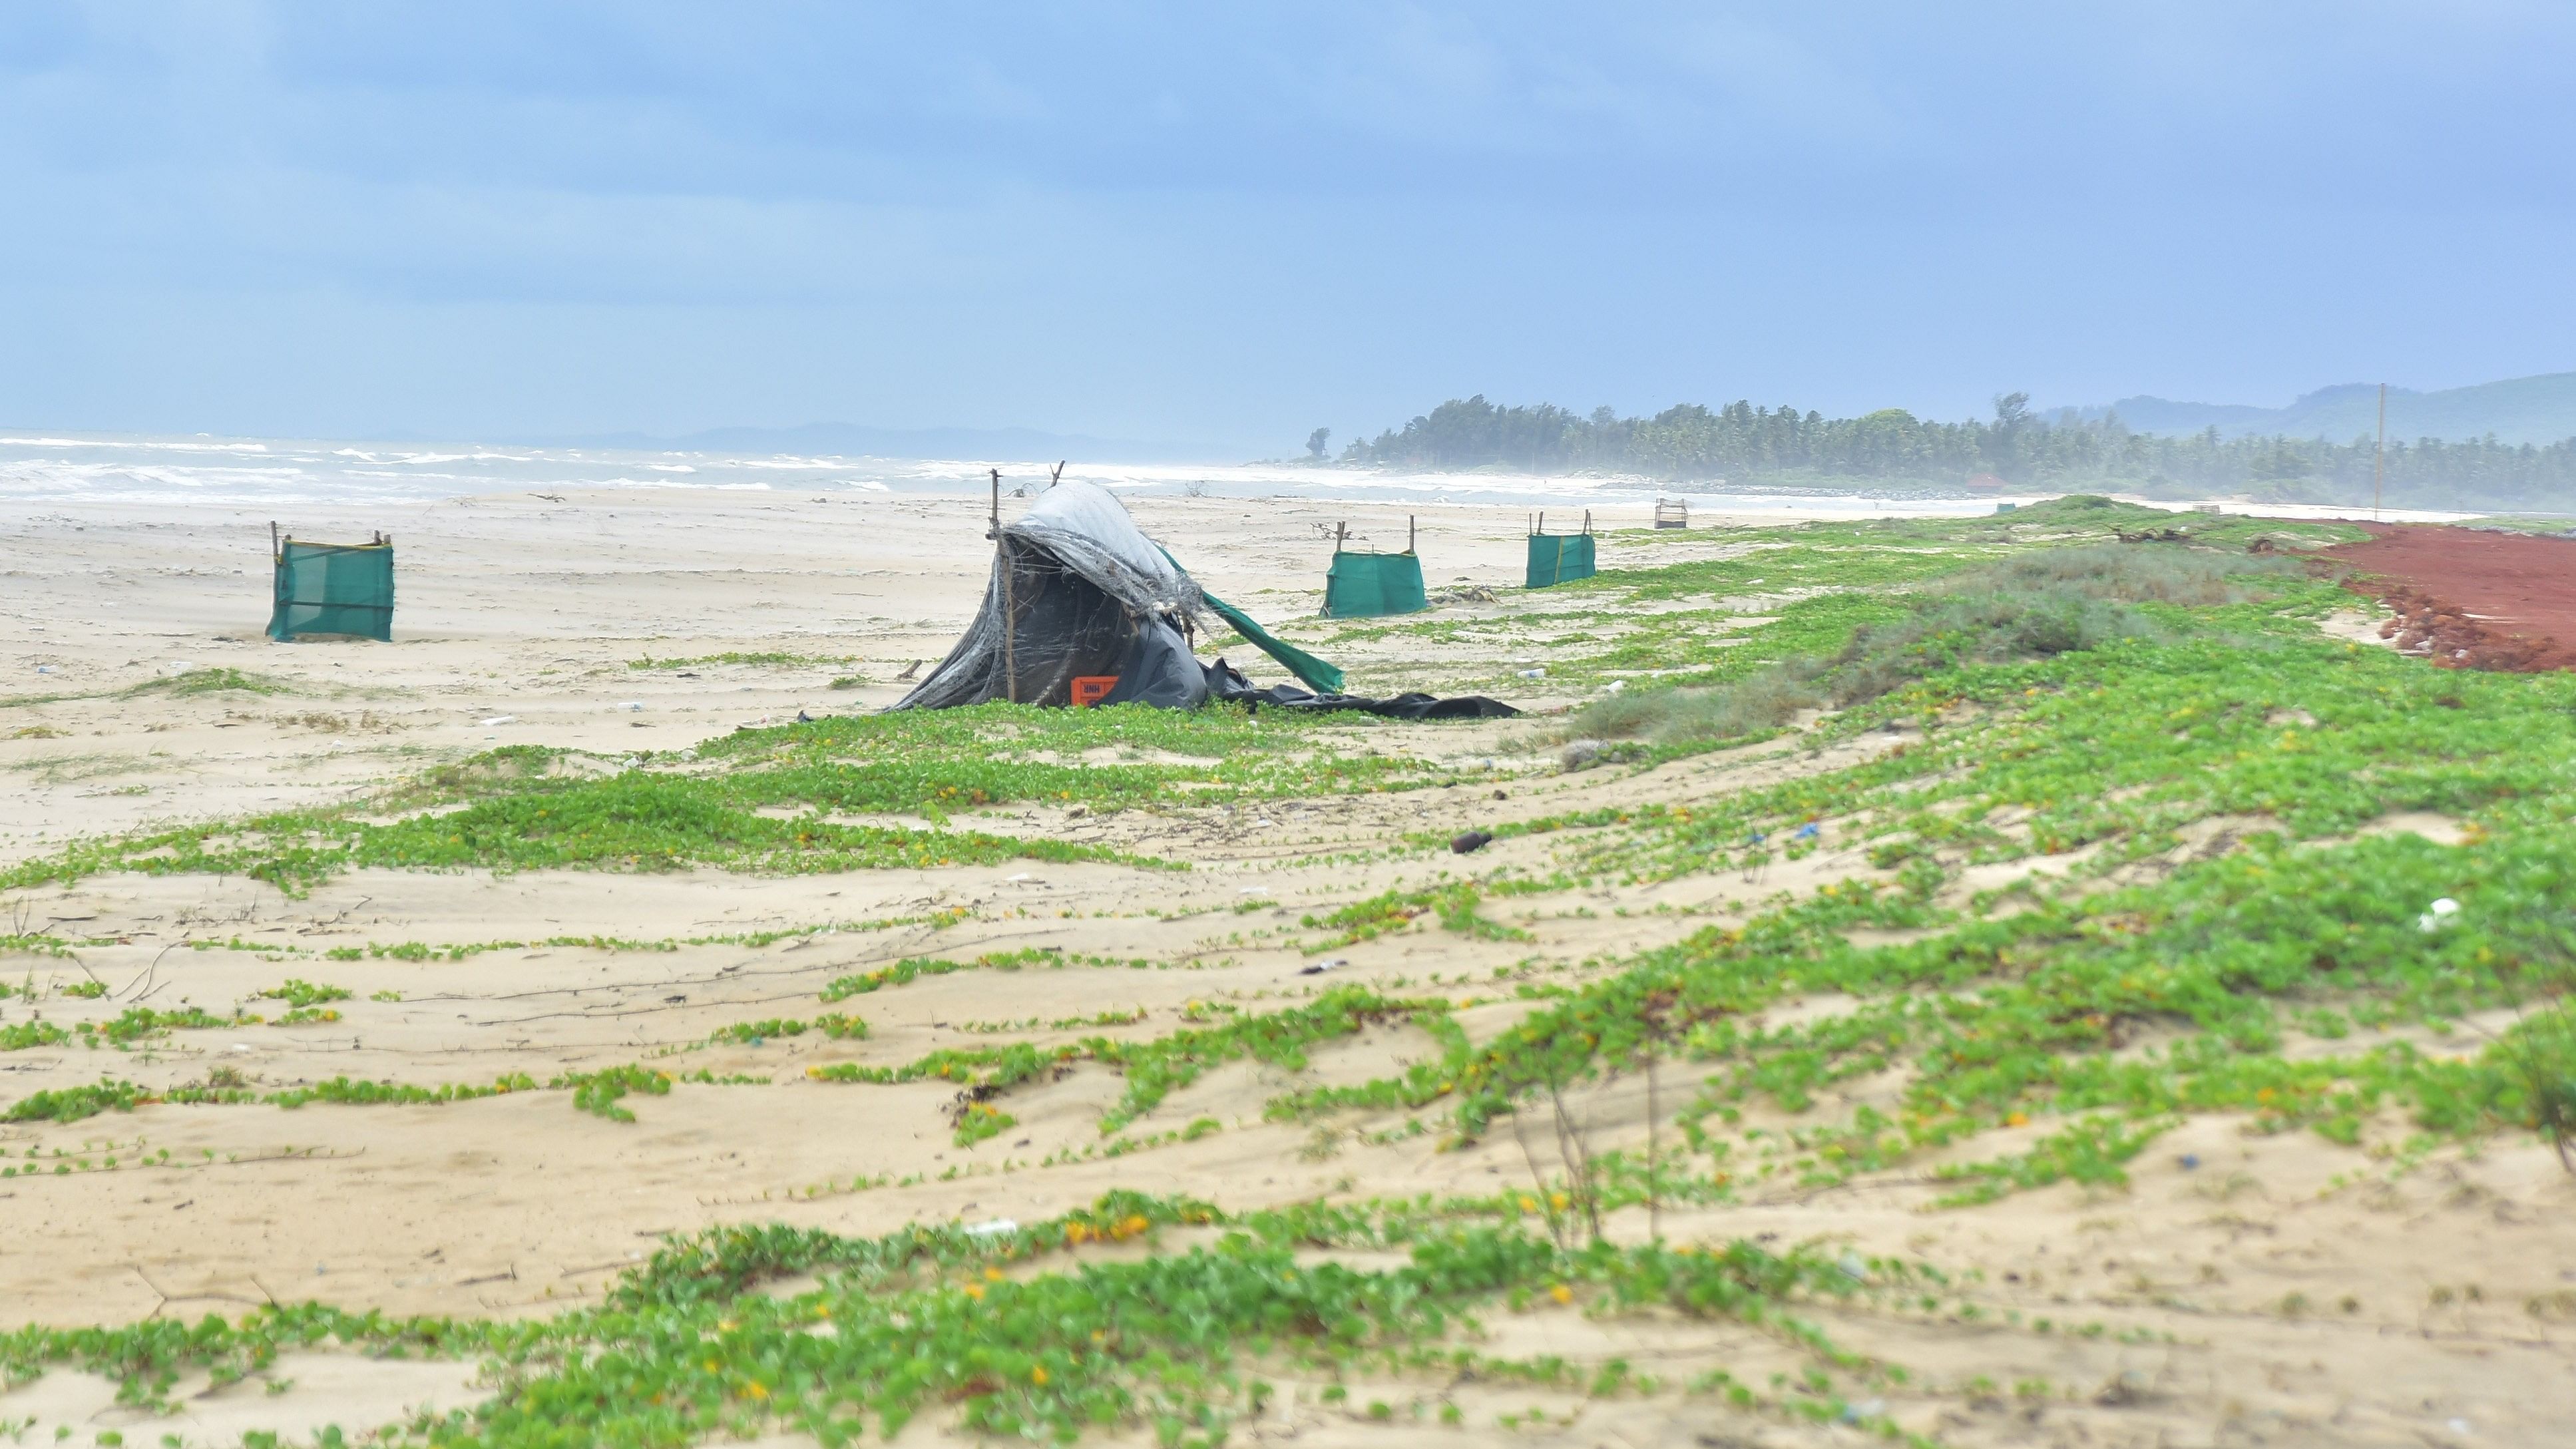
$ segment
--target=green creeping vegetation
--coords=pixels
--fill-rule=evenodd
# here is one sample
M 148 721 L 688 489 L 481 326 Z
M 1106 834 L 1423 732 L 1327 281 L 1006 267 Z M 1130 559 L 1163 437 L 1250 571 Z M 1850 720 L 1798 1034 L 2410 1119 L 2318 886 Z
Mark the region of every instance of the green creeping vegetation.
M 969 1147 L 998 1135 L 1005 1130 L 1018 1125 L 1017 1119 L 987 1102 L 967 1102 L 957 1114 L 954 1125 L 954 1143 L 960 1147 Z
M 618 1103 L 632 1091 L 657 1096 L 668 1094 L 673 1080 L 671 1074 L 650 1068 L 627 1066 L 604 1069 L 593 1073 L 572 1074 L 562 1080 L 574 1090 L 573 1104 L 576 1110 L 592 1113 L 612 1121 L 634 1122 L 633 1113 Z
M 350 1000 L 353 994 L 346 989 L 328 985 L 319 985 L 297 978 L 290 978 L 279 986 L 256 992 L 257 999 L 282 1001 L 292 1008 L 306 1008 L 333 1002 Z
M 523 1074 L 508 1074 L 488 1086 L 451 1084 L 428 1088 L 339 1077 L 291 1089 L 262 1094 L 239 1086 L 186 1086 L 155 1090 L 127 1081 L 102 1079 L 99 1083 L 38 1092 L 12 1105 L 0 1120 L 10 1122 L 75 1122 L 109 1111 L 129 1112 L 148 1104 L 209 1105 L 262 1104 L 292 1109 L 316 1102 L 340 1105 L 433 1105 L 541 1089 L 539 1083 Z
M 57 1366 L 114 1376 L 122 1403 L 156 1407 L 191 1372 L 223 1385 L 270 1372 L 282 1352 L 343 1347 L 370 1355 L 481 1359 L 497 1392 L 487 1404 L 399 1424 L 396 1440 L 435 1449 L 555 1449 L 574 1442 L 675 1449 L 713 1440 L 802 1433 L 831 1449 L 899 1433 L 913 1418 L 951 1406 L 964 1432 L 1067 1444 L 1089 1435 L 1151 1433 L 1165 1445 L 1212 1446 L 1281 1390 L 1273 1378 L 1324 1379 L 1323 1398 L 1338 1402 L 1346 1375 L 1412 1385 L 1409 1411 L 1458 1422 L 1441 1386 L 1466 1376 L 1606 1399 L 1676 1391 L 1761 1416 L 1898 1433 L 1853 1402 L 1909 1381 L 1904 1369 L 1844 1351 L 1803 1315 L 1811 1306 L 1917 1316 L 1972 1315 L 1928 1269 L 1808 1248 L 1561 1246 L 1482 1205 L 1307 1206 L 1232 1216 L 1202 1202 L 1113 1192 L 1086 1209 L 1003 1232 L 913 1226 L 870 1240 L 782 1226 L 722 1228 L 673 1243 L 620 1279 L 604 1303 L 542 1320 L 399 1319 L 312 1304 L 263 1308 L 237 1318 L 71 1330 L 30 1327 L 0 1336 L 0 1376 L 17 1383 Z M 1721 1373 L 1670 1386 L 1615 1359 L 1597 1364 L 1479 1352 L 1486 1314 L 1578 1310 L 1599 1318 L 1650 1315 L 1735 1323 L 1778 1342 L 1807 1366 L 1762 1390 Z M 1171 1227 L 1217 1234 L 1207 1244 L 1135 1258 L 1086 1258 L 1087 1245 L 1157 1241 Z M 1401 1258 L 1394 1266 L 1355 1267 L 1309 1255 L 1338 1249 Z M 801 1293 L 765 1291 L 802 1274 L 820 1281 Z
M 1317 719 L 1216 708 L 1181 714 L 1138 706 L 1074 711 L 993 706 L 832 719 L 736 733 L 689 751 L 619 770 L 542 747 L 510 747 L 430 770 L 372 802 L 373 820 L 356 808 L 285 813 L 85 842 L 0 872 L 0 889 L 74 880 L 103 870 L 250 875 L 295 892 L 352 868 L 666 870 L 702 865 L 744 872 L 809 873 L 987 864 L 1018 857 L 1049 861 L 1109 860 L 1165 865 L 1044 836 L 1017 839 L 975 832 L 843 823 L 833 815 L 917 814 L 944 828 L 951 810 L 1020 802 L 1116 808 L 1409 788 L 1487 777 L 1365 748 L 1377 732 L 1425 727 L 1364 716 Z
M 1046 1048 L 1023 1041 L 987 1047 L 938 1049 L 900 1068 L 842 1063 L 807 1067 L 807 1076 L 820 1081 L 883 1083 L 934 1080 L 961 1083 L 975 1101 L 986 1101 L 1024 1083 L 1057 1073 L 1077 1061 L 1095 1061 L 1119 1070 L 1126 1084 L 1120 1100 L 1100 1120 L 1102 1135 L 1113 1134 L 1210 1069 L 1244 1057 L 1293 1071 L 1306 1066 L 1308 1049 L 1320 1043 L 1353 1035 L 1373 1025 L 1403 1021 L 1420 1026 L 1456 1050 L 1465 1040 L 1449 1018 L 1450 1001 L 1388 998 L 1362 987 L 1340 987 L 1322 994 L 1309 1003 L 1266 1015 L 1233 1017 L 1214 1027 L 1184 1029 L 1151 1041 L 1130 1042 L 1095 1036 Z
M 914 925 L 944 927 L 963 917 L 953 909 L 922 916 L 887 917 L 861 921 L 840 921 L 757 931 L 643 939 L 602 936 L 552 936 L 529 941 L 501 940 L 432 944 L 415 941 L 334 947 L 320 953 L 330 961 L 389 959 L 407 962 L 463 961 L 491 951 L 566 948 L 622 952 L 674 952 L 688 946 L 723 945 L 762 947 L 780 940 L 832 935 L 844 932 L 872 932 Z
M 1479 887 L 1467 881 L 1436 888 L 1416 891 L 1391 890 L 1324 914 L 1303 916 L 1300 923 L 1304 928 L 1329 930 L 1336 934 L 1303 948 L 1310 954 L 1373 939 L 1381 935 L 1408 929 L 1418 917 L 1435 916 L 1443 929 L 1483 940 L 1529 940 L 1529 933 L 1477 914 L 1483 896 Z
M 1961 663 L 2037 659 L 2101 648 L 2118 639 L 2166 639 L 2179 627 L 2168 608 L 2160 618 L 2147 607 L 2242 603 L 2273 594 L 2305 570 L 2285 557 L 2126 545 L 2045 549 L 1982 564 L 1930 583 L 1904 601 L 1874 600 L 1867 617 L 1849 617 L 1834 644 L 1807 653 L 1780 649 L 1764 630 L 1766 649 L 1739 651 L 1712 687 L 1647 689 L 1592 702 L 1571 719 L 1564 733 L 1607 738 L 1646 737 L 1665 757 L 1774 731 L 1800 710 L 1827 704 L 1849 708 Z
M 1474 1132 L 1525 1095 L 1664 1054 L 1706 1063 L 1716 1071 L 1687 1121 L 1692 1140 L 1723 1172 L 1750 1142 L 1719 1131 L 1753 1101 L 1808 1114 L 1827 1090 L 1897 1080 L 1838 1120 L 1816 1119 L 1771 1145 L 1805 1181 L 1898 1165 L 1913 1153 L 2051 1113 L 2076 1120 L 2016 1159 L 1950 1173 L 1971 1185 L 1958 1202 L 2058 1179 L 2120 1182 L 2119 1166 L 2185 1113 L 2245 1113 L 2258 1131 L 2309 1129 L 2348 1145 L 2407 1131 L 2458 1139 L 2514 1127 L 2544 1127 L 2576 1061 L 2556 1048 L 2559 1016 L 2545 1013 L 2493 1040 L 2432 1049 L 2398 1035 L 2350 1052 L 2283 1055 L 2289 1035 L 2414 1028 L 2440 1039 L 2464 1013 L 2566 989 L 2576 921 L 2561 904 L 2576 887 L 2576 850 L 2559 831 L 2530 831 L 2454 849 L 2399 835 L 2319 850 L 2260 835 L 2241 853 L 2183 868 L 2158 884 L 2038 901 L 2004 920 L 1968 920 L 1927 941 L 1862 949 L 1845 938 L 1853 928 L 1902 929 L 1944 921 L 1923 890 L 1855 882 L 1644 957 L 1617 976 L 1545 1006 L 1481 1050 L 1455 1050 L 1391 1083 L 1305 1096 L 1299 1107 L 1427 1105 L 1454 1094 L 1458 1125 Z M 1849 995 L 1850 1009 L 1799 1027 L 1760 1026 L 1762 1009 L 1817 992 Z M 2427 930 L 2424 903 L 2447 896 L 2466 904 Z M 2532 1058 L 2556 1063 L 2556 1077 L 2529 1070 Z
M 230 667 L 191 670 L 146 681 L 121 692 L 128 697 L 158 694 L 184 697 L 219 692 L 244 692 L 267 695 L 293 692 L 293 687 L 284 681 Z
M 1295 1111 L 1449 1105 L 1469 1133 L 1534 1094 L 1664 1055 L 1705 1063 L 1714 1073 L 1689 1127 L 1721 1183 L 1744 1169 L 1825 1181 L 2046 1115 L 2065 1123 L 2010 1158 L 1951 1170 L 1959 1203 L 2049 1181 L 2124 1181 L 2122 1165 L 2187 1113 L 2242 1113 L 2260 1130 L 2307 1129 L 2376 1151 L 2531 1127 L 2559 1142 L 2576 1114 L 2576 1062 L 2564 1009 L 2545 1007 L 2494 1039 L 2462 1039 L 2462 1015 L 2565 998 L 2576 980 L 2576 835 L 2576 678 L 2454 672 L 2317 637 L 2304 618 L 2330 605 L 2320 586 L 2281 581 L 2270 601 L 2141 606 L 2161 627 L 2019 663 L 1944 650 L 1923 674 L 1820 729 L 1824 744 L 1897 723 L 1921 731 L 1865 763 L 1687 807 L 1627 807 L 1533 823 L 1528 830 L 1580 830 L 1566 848 L 1579 867 L 1632 880 L 1731 871 L 1754 889 L 1771 860 L 1862 845 L 1874 870 L 1655 952 L 1549 1003 L 1479 1051 L 1459 1047 L 1392 1080 L 1292 1100 Z M 2064 889 L 2027 880 L 1994 898 L 1960 900 L 1964 866 L 2080 852 Z M 1750 1101 L 1811 1114 L 1829 1088 L 1859 1093 L 1861 1102 L 1781 1134 L 1732 1132 Z M 2456 847 L 2401 833 L 2353 838 L 2369 822 L 2415 810 L 2464 820 Z M 1762 1027 L 1763 1009 L 1817 993 L 1850 997 L 1851 1007 L 1799 1027 Z M 1905 944 L 1854 946 L 1862 929 L 1923 935 Z M 2358 1028 L 2382 1039 L 2333 1051 Z
M 293 686 L 282 680 L 230 667 L 189 670 L 179 674 L 159 676 L 115 691 L 71 692 L 0 697 L 0 709 L 100 698 L 134 698 L 159 695 L 183 697 L 228 691 L 272 695 L 295 692 Z
M 629 670 L 674 670 L 723 665 L 760 666 L 827 666 L 855 662 L 857 655 L 813 655 L 777 651 L 727 652 L 681 658 L 655 658 L 648 656 L 627 662 Z
M 1882 869 L 1945 851 L 1967 863 L 2103 849 L 2102 868 L 2172 850 L 2190 823 L 2223 814 L 2303 839 L 2346 833 L 2393 811 L 2433 811 L 2460 817 L 2568 790 L 2576 753 L 2576 679 L 2439 671 L 2383 651 L 2321 639 L 2294 614 L 2235 604 L 2175 616 L 2211 627 L 2161 643 L 2132 638 L 2024 664 L 1958 664 L 1843 715 L 1809 741 L 1816 747 L 1891 726 L 1920 732 L 1867 764 L 1686 807 L 1647 806 L 1545 819 L 1518 828 L 1536 831 L 1625 824 L 1573 848 L 1583 868 L 1649 880 L 1801 850 L 1793 832 L 1807 823 L 1838 846 L 1866 840 Z M 2290 609 L 2321 607 L 2319 584 L 2288 588 Z
M 1060 861 L 1125 858 L 1113 852 L 1047 839 L 1022 840 L 979 833 L 833 824 L 816 818 L 780 819 L 755 813 L 747 804 L 725 803 L 701 781 L 638 771 L 487 798 L 451 812 L 376 824 L 325 811 L 287 812 L 229 825 L 191 826 L 139 836 L 78 842 L 59 855 L 26 862 L 0 875 L 0 888 L 73 881 L 102 870 L 246 875 L 298 892 L 341 871 L 360 868 L 485 869 L 506 872 L 546 869 L 666 870 L 705 865 L 736 871 L 795 874 L 987 864 L 1018 858 Z
M 1410 788 L 1449 783 L 1461 775 L 1421 760 L 1363 752 L 1368 741 L 1388 730 L 1419 730 L 1422 726 L 1359 716 L 1309 718 L 1276 711 L 1258 716 L 1226 706 L 1184 713 L 1133 706 L 1086 710 L 1036 710 L 996 704 L 963 709 L 842 717 L 735 734 L 701 746 L 696 754 L 709 788 L 749 806 L 791 805 L 831 812 L 938 812 L 1011 802 L 1076 803 L 1097 809 Z
M 740 1075 L 720 1076 L 704 1071 L 679 1075 L 643 1066 L 620 1066 L 594 1072 L 562 1074 L 542 1083 L 523 1073 L 504 1074 L 488 1085 L 448 1084 L 431 1087 L 339 1077 L 290 1089 L 262 1092 L 240 1085 L 186 1085 L 157 1089 L 103 1077 L 99 1083 L 33 1093 L 0 1114 L 0 1122 L 77 1121 L 109 1111 L 130 1112 L 143 1105 L 269 1105 L 292 1110 L 312 1103 L 355 1106 L 436 1105 L 538 1091 L 572 1091 L 574 1109 L 619 1122 L 634 1122 L 633 1114 L 618 1103 L 630 1093 L 667 1095 L 674 1081 L 718 1085 L 767 1082 L 767 1078 Z
M 1155 963 L 1143 958 L 1124 959 L 1073 953 L 1047 948 L 1027 948 L 983 954 L 968 963 L 935 957 L 908 957 L 873 971 L 838 977 L 820 992 L 821 1002 L 828 1004 L 888 987 L 905 985 L 924 976 L 943 975 L 970 969 L 1013 971 L 1034 966 L 1057 968 L 1072 965 L 1106 968 L 1150 969 Z
M 797 1036 L 816 1029 L 832 1040 L 865 1040 L 869 1033 L 866 1022 L 855 1015 L 832 1013 L 820 1016 L 811 1022 L 793 1019 L 771 1019 L 755 1022 L 733 1024 L 718 1030 L 710 1039 L 714 1041 L 757 1046 L 767 1039 Z

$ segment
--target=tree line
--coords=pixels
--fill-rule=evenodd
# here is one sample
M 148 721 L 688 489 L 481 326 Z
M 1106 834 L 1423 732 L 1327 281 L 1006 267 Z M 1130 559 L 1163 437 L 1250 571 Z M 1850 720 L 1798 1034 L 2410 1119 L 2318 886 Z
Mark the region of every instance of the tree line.
M 2267 501 L 2354 502 L 2370 498 L 2377 443 L 2367 435 L 2346 443 L 2282 436 L 2223 437 L 2216 428 L 2177 437 L 2131 432 L 2114 413 L 2088 420 L 2069 410 L 2052 419 L 2030 411 L 2027 393 L 1998 397 L 1993 419 L 1946 423 L 1922 420 L 1899 408 L 1839 420 L 1787 407 L 1677 405 L 1651 417 L 1621 417 L 1605 406 L 1585 416 L 1551 405 L 1497 406 L 1481 396 L 1445 402 L 1401 428 L 1350 443 L 1339 456 L 1344 464 L 1436 471 L 1490 467 L 1538 473 L 1624 473 L 1645 475 L 1684 488 L 1729 483 L 1955 489 L 1984 474 L 2021 486 L 2114 488 L 2173 498 L 2243 494 Z M 2576 437 L 2546 446 L 2426 439 L 2388 443 L 2384 497 L 2390 505 L 2576 511 Z M 1308 448 L 1320 456 L 1325 435 L 1319 429 Z

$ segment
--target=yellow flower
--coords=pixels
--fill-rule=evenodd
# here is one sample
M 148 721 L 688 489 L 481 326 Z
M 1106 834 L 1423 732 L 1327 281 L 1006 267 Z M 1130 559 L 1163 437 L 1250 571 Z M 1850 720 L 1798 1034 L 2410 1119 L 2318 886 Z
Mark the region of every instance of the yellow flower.
M 1560 1305 L 1570 1304 L 1574 1295 L 1567 1285 L 1557 1284 L 1550 1289 L 1550 1297 Z
M 1004 1275 L 998 1267 L 988 1265 L 984 1270 L 984 1276 L 989 1281 L 999 1281 L 1003 1279 Z
M 768 1397 L 768 1389 L 756 1381 L 745 1386 L 740 1393 L 742 1397 L 758 1400 Z
M 1031 1380 L 1033 1384 L 1042 1386 L 1048 1382 L 1048 1375 L 1046 1369 L 1041 1365 L 1034 1365 L 1031 1371 Z
M 2006 1115 L 2006 1126 L 2017 1127 L 2028 1125 L 2029 1117 L 2024 1113 L 2016 1111 Z
M 1569 1206 L 1569 1200 L 1567 1195 L 1561 1192 L 1551 1193 L 1549 1201 L 1556 1210 L 1563 1211 Z
M 968 1284 L 964 1290 L 970 1298 L 981 1300 L 984 1296 L 985 1290 L 982 1284 Z
M 1538 1204 L 1535 1199 L 1523 1195 L 1519 1200 L 1520 1209 L 1527 1212 L 1534 1212 L 1538 1210 Z

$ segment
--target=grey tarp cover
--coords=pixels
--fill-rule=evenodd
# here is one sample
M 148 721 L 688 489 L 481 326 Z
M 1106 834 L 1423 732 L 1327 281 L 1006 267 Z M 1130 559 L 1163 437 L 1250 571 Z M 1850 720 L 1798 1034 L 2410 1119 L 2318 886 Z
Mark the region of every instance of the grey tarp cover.
M 892 708 L 943 708 L 1015 697 L 1021 703 L 1065 706 L 1075 677 L 1117 675 L 1122 682 L 1107 702 L 1136 701 L 1185 709 L 1204 702 L 1208 690 L 1180 626 L 1203 606 L 1197 585 L 1141 533 L 1123 505 L 1102 486 L 1070 479 L 1046 491 L 1022 516 L 1004 523 L 984 606 L 946 659 Z M 1004 607 L 1007 568 L 1010 624 L 1006 635 Z

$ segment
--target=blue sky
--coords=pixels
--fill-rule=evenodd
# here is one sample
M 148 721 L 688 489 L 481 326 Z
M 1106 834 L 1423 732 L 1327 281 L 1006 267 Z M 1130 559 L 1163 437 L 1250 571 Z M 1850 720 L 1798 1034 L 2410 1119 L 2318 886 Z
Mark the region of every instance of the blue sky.
M 1198 4 L 110 3 L 12 1 L 0 28 L 0 424 L 70 429 L 495 437 L 843 421 L 883 426 L 1012 426 L 1206 444 L 1218 455 L 1292 452 L 1310 427 L 1375 431 L 1454 394 L 1648 411 L 1680 399 L 1967 416 L 2008 388 L 2064 404 L 2132 394 L 2274 404 L 2326 382 L 2382 379 L 2424 389 L 2576 367 L 2576 5 L 2495 0 L 2084 4 Z

